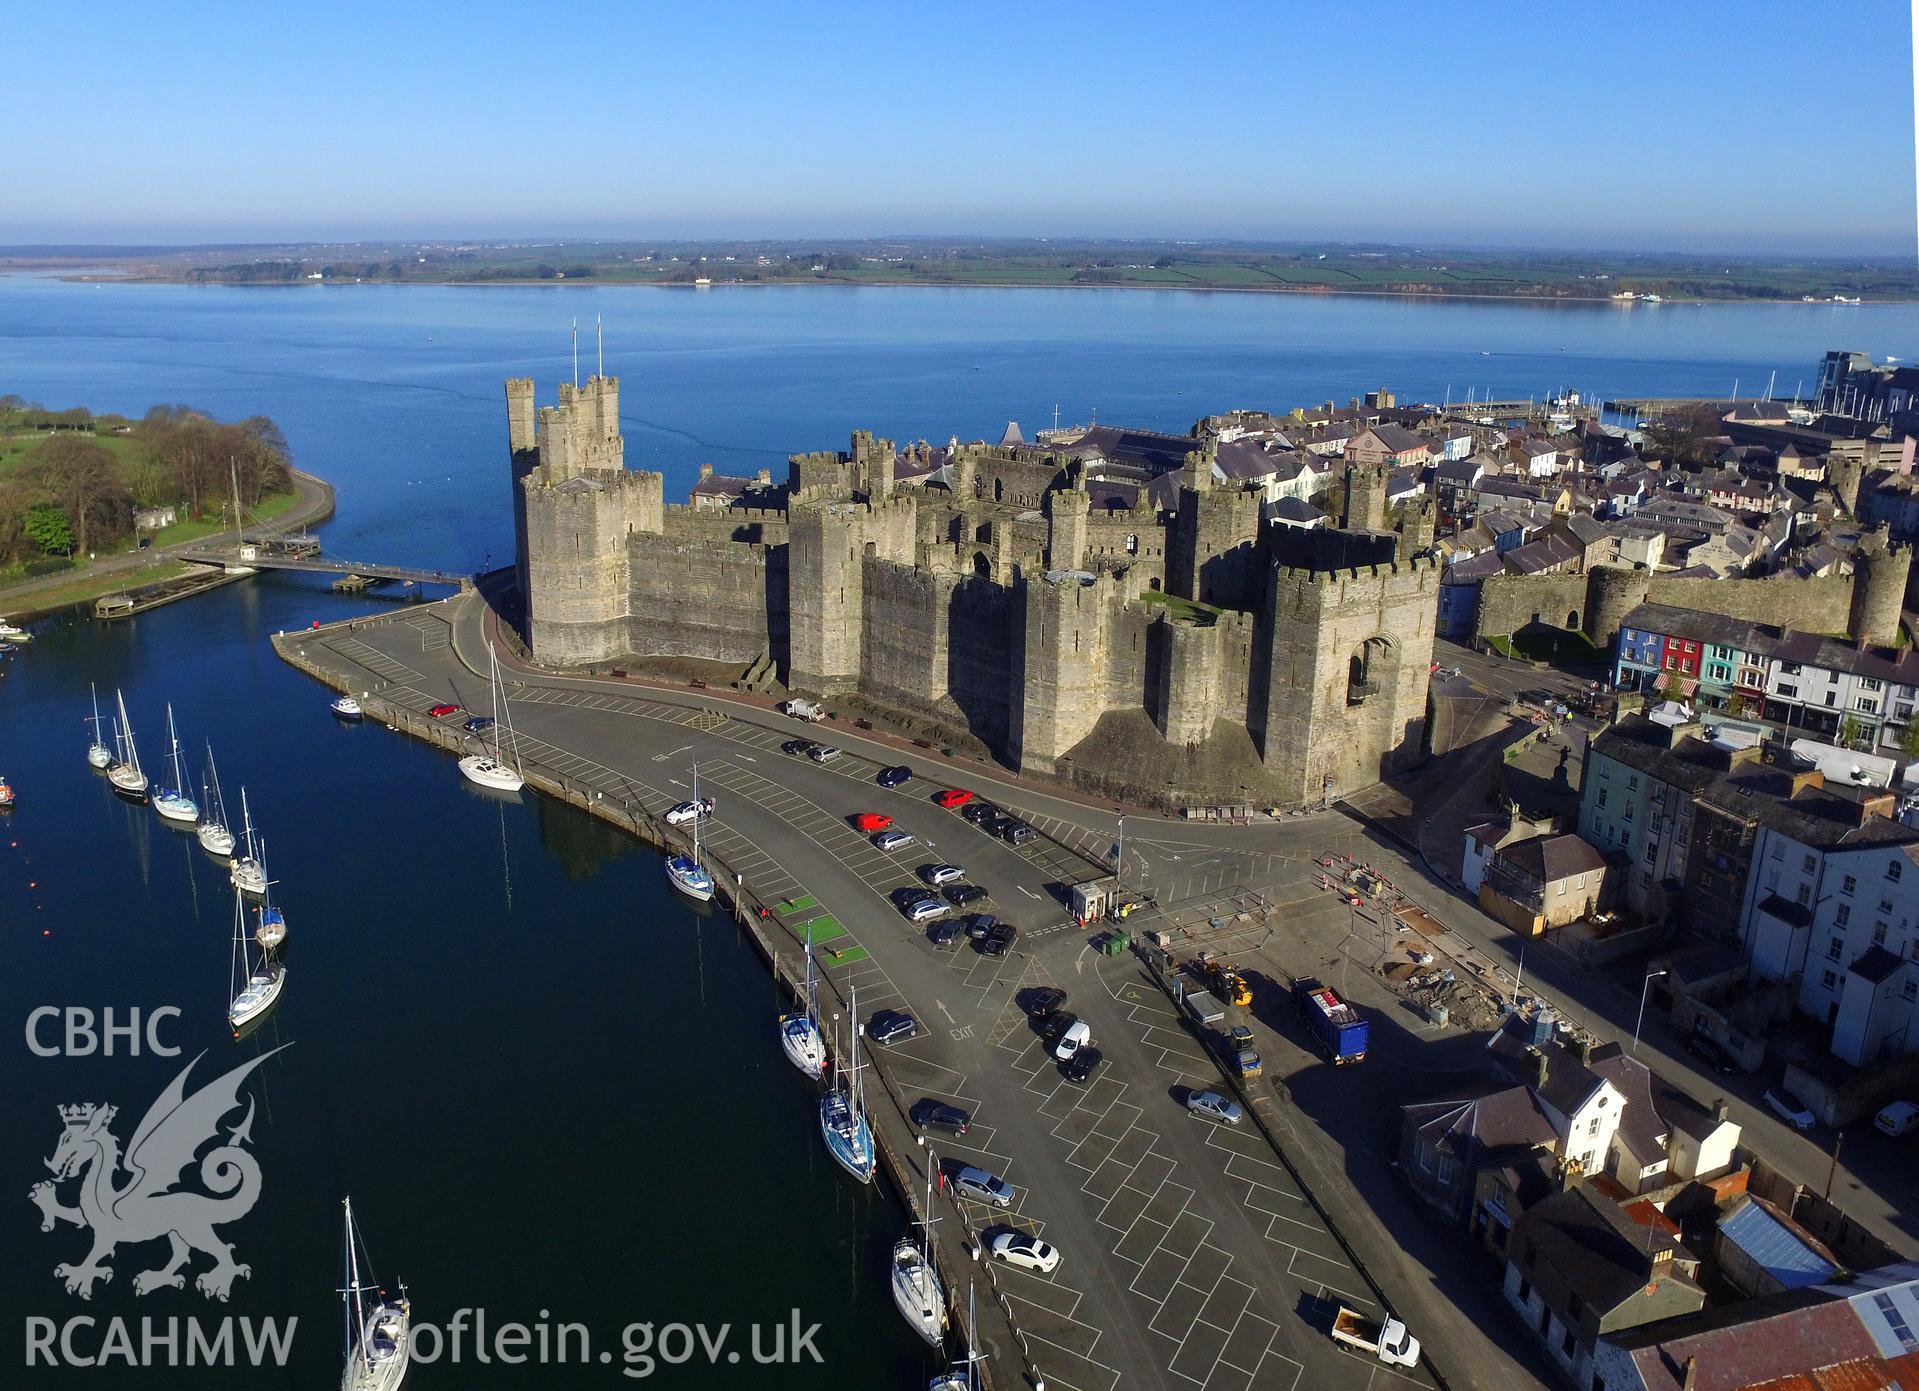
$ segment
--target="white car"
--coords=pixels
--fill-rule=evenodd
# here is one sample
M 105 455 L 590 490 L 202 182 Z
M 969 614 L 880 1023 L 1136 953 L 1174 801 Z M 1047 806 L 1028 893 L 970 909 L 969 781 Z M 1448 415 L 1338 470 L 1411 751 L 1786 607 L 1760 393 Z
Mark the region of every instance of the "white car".
M 1903 1100 L 1890 1103 L 1876 1114 L 1874 1125 L 1881 1133 L 1895 1137 L 1904 1135 L 1919 1127 L 1919 1106 L 1912 1102 Z
M 1223 1123 L 1238 1126 L 1241 1122 L 1244 1113 L 1237 1103 L 1209 1089 L 1189 1093 L 1184 1104 L 1191 1113 Z
M 915 844 L 915 837 L 909 833 L 895 829 L 875 833 L 872 838 L 873 845 L 881 851 L 890 852 Z
M 667 811 L 664 818 L 669 825 L 678 826 L 689 824 L 699 818 L 709 817 L 714 813 L 715 805 L 712 799 L 703 799 L 698 802 L 686 801 L 676 804 Z
M 1764 1105 L 1797 1131 L 1808 1131 L 1815 1125 L 1816 1118 L 1797 1097 L 1781 1086 L 1767 1089 L 1763 1096 Z
M 1053 1057 L 1060 1062 L 1068 1062 L 1083 1048 L 1089 1045 L 1091 1041 L 1090 1026 L 1083 1020 L 1075 1020 L 1060 1036 L 1053 1049 Z
M 1060 1263 L 1060 1253 L 1056 1247 L 1034 1235 L 1013 1230 L 994 1237 L 989 1249 L 992 1256 L 1013 1266 L 1050 1275 Z

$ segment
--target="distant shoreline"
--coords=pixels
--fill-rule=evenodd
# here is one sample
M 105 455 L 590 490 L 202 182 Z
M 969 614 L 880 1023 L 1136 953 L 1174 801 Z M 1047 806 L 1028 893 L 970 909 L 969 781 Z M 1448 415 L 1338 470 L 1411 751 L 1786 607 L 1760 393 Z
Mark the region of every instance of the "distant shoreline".
M 1587 296 L 1371 289 L 1362 287 L 1119 283 L 1097 284 L 1063 282 L 813 279 L 716 282 L 710 286 L 587 277 L 564 279 L 523 278 L 366 280 L 338 278 L 315 282 L 224 281 L 160 275 L 63 274 L 53 267 L 0 266 L 0 273 L 28 274 L 72 284 L 175 285 L 196 288 L 282 291 L 379 288 L 586 288 L 651 290 L 708 293 L 719 291 L 837 288 L 924 290 L 1004 289 L 1046 291 L 1101 291 L 1268 295 L 1314 298 L 1355 297 L 1444 301 L 1491 301 L 1655 311 L 1664 306 L 1759 305 L 1846 309 L 1919 303 L 1919 298 L 1861 298 L 1858 303 L 1838 303 L 1831 300 L 1757 296 L 1695 297 L 1668 295 L 1653 303 Z

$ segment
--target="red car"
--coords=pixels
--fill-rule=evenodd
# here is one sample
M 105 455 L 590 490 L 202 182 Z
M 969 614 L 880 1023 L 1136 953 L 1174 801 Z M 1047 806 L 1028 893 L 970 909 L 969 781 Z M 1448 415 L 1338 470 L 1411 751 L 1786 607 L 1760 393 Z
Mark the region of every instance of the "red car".
M 951 788 L 940 791 L 934 798 L 937 805 L 944 809 L 956 809 L 973 800 L 975 794 L 966 789 Z
M 851 820 L 855 828 L 863 832 L 871 833 L 885 830 L 893 824 L 893 818 L 888 814 L 865 812 L 854 815 Z
M 432 717 L 441 718 L 453 715 L 461 712 L 463 708 L 460 704 L 446 703 L 433 705 L 429 712 Z

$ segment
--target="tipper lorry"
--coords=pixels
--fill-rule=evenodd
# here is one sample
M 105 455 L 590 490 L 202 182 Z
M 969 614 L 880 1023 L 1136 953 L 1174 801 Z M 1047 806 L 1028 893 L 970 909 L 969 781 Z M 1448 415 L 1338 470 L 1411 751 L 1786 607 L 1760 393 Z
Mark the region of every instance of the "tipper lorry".
M 1295 1004 L 1321 1051 L 1337 1066 L 1363 1060 L 1367 1051 L 1369 1030 L 1367 1021 L 1332 989 L 1313 977 L 1302 977 L 1294 982 L 1293 991 Z
M 1373 1356 L 1386 1365 L 1413 1367 L 1419 1362 L 1421 1344 L 1402 1321 L 1389 1316 L 1379 1321 L 1369 1320 L 1357 1311 L 1342 1305 L 1338 1310 L 1331 1332 L 1334 1340 Z

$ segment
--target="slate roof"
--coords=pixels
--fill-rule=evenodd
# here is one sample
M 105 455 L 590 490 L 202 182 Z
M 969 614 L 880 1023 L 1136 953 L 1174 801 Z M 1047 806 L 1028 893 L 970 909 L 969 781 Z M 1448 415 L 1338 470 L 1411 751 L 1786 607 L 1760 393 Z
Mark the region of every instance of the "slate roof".
M 1898 971 L 1904 964 L 1903 958 L 1893 953 L 1883 946 L 1874 945 L 1851 964 L 1850 972 L 1875 985 L 1883 983 Z
M 1461 485 L 1471 485 L 1484 470 L 1483 461 L 1471 456 L 1462 459 L 1443 461 L 1437 467 L 1434 478 Z
M 1890 657 L 1881 649 L 1864 650 L 1843 641 L 1808 633 L 1789 633 L 1776 648 L 1774 655 L 1781 660 L 1842 671 L 1906 685 L 1919 685 L 1919 650 L 1910 649 L 1900 656 Z
M 1668 1265 L 1656 1276 L 1648 1271 L 1650 1256 L 1662 1253 L 1688 1259 L 1683 1247 L 1660 1227 L 1644 1227 L 1634 1222 L 1614 1203 L 1582 1184 L 1548 1198 L 1527 1211 L 1520 1224 L 1529 1246 L 1561 1272 L 1571 1290 L 1603 1319 L 1631 1303 L 1646 1316 L 1634 1323 L 1693 1311 L 1704 1297 L 1696 1285 Z
M 1219 445 L 1215 459 L 1216 467 L 1227 479 L 1241 482 L 1261 480 L 1280 475 L 1284 470 L 1287 477 L 1296 476 L 1301 456 L 1295 451 L 1282 448 L 1269 448 L 1254 440 L 1236 440 Z
M 1505 573 L 1504 557 L 1492 550 L 1484 550 L 1464 560 L 1456 561 L 1447 568 L 1441 583 L 1463 584 L 1482 581 L 1489 576 Z
M 1312 524 L 1324 519 L 1326 514 L 1303 499 L 1289 496 L 1280 499 L 1271 506 L 1269 514 L 1278 519 L 1299 524 Z
M 1622 619 L 1622 626 L 1638 631 L 1682 638 L 1764 656 L 1772 654 L 1780 643 L 1780 629 L 1733 618 L 1650 603 L 1637 606 Z
M 1517 869 L 1548 885 L 1571 877 L 1605 869 L 1605 860 L 1597 850 L 1576 834 L 1537 836 L 1508 845 L 1499 851 L 1500 857 Z
M 1815 1289 L 1805 1289 L 1722 1305 L 1713 1309 L 1609 1335 L 1606 1341 L 1628 1352 L 1646 1391 L 1682 1391 L 1688 1361 L 1695 1364 L 1693 1391 L 1747 1391 L 1794 1369 L 1809 1370 L 1876 1354 L 1875 1344 L 1845 1302 Z
M 1557 1131 L 1540 1109 L 1528 1088 L 1516 1085 L 1470 1101 L 1423 1103 L 1403 1107 L 1403 1112 L 1421 1136 L 1443 1152 L 1449 1152 L 1468 1165 L 1476 1165 L 1490 1156 L 1517 1149 L 1530 1150 L 1555 1143 Z
M 1062 446 L 1068 454 L 1079 454 L 1095 451 L 1104 458 L 1118 462 L 1135 464 L 1156 472 L 1183 468 L 1185 454 L 1199 448 L 1199 442 L 1189 436 L 1179 436 L 1144 430 L 1107 426 L 1091 426 L 1073 441 Z
M 1583 547 L 1562 535 L 1553 532 L 1505 551 L 1502 557 L 1506 569 L 1515 574 L 1538 574 L 1574 563 L 1583 557 Z
M 1619 1054 L 1591 1062 L 1590 1069 L 1613 1084 L 1625 1097 L 1618 1131 L 1633 1154 L 1643 1162 L 1664 1158 L 1669 1129 L 1655 1102 L 1655 1077 L 1646 1066 L 1630 1056 Z
M 1392 454 L 1401 454 L 1417 450 L 1431 451 L 1434 447 L 1432 442 L 1411 431 L 1393 424 L 1382 424 L 1371 427 L 1371 432 Z

